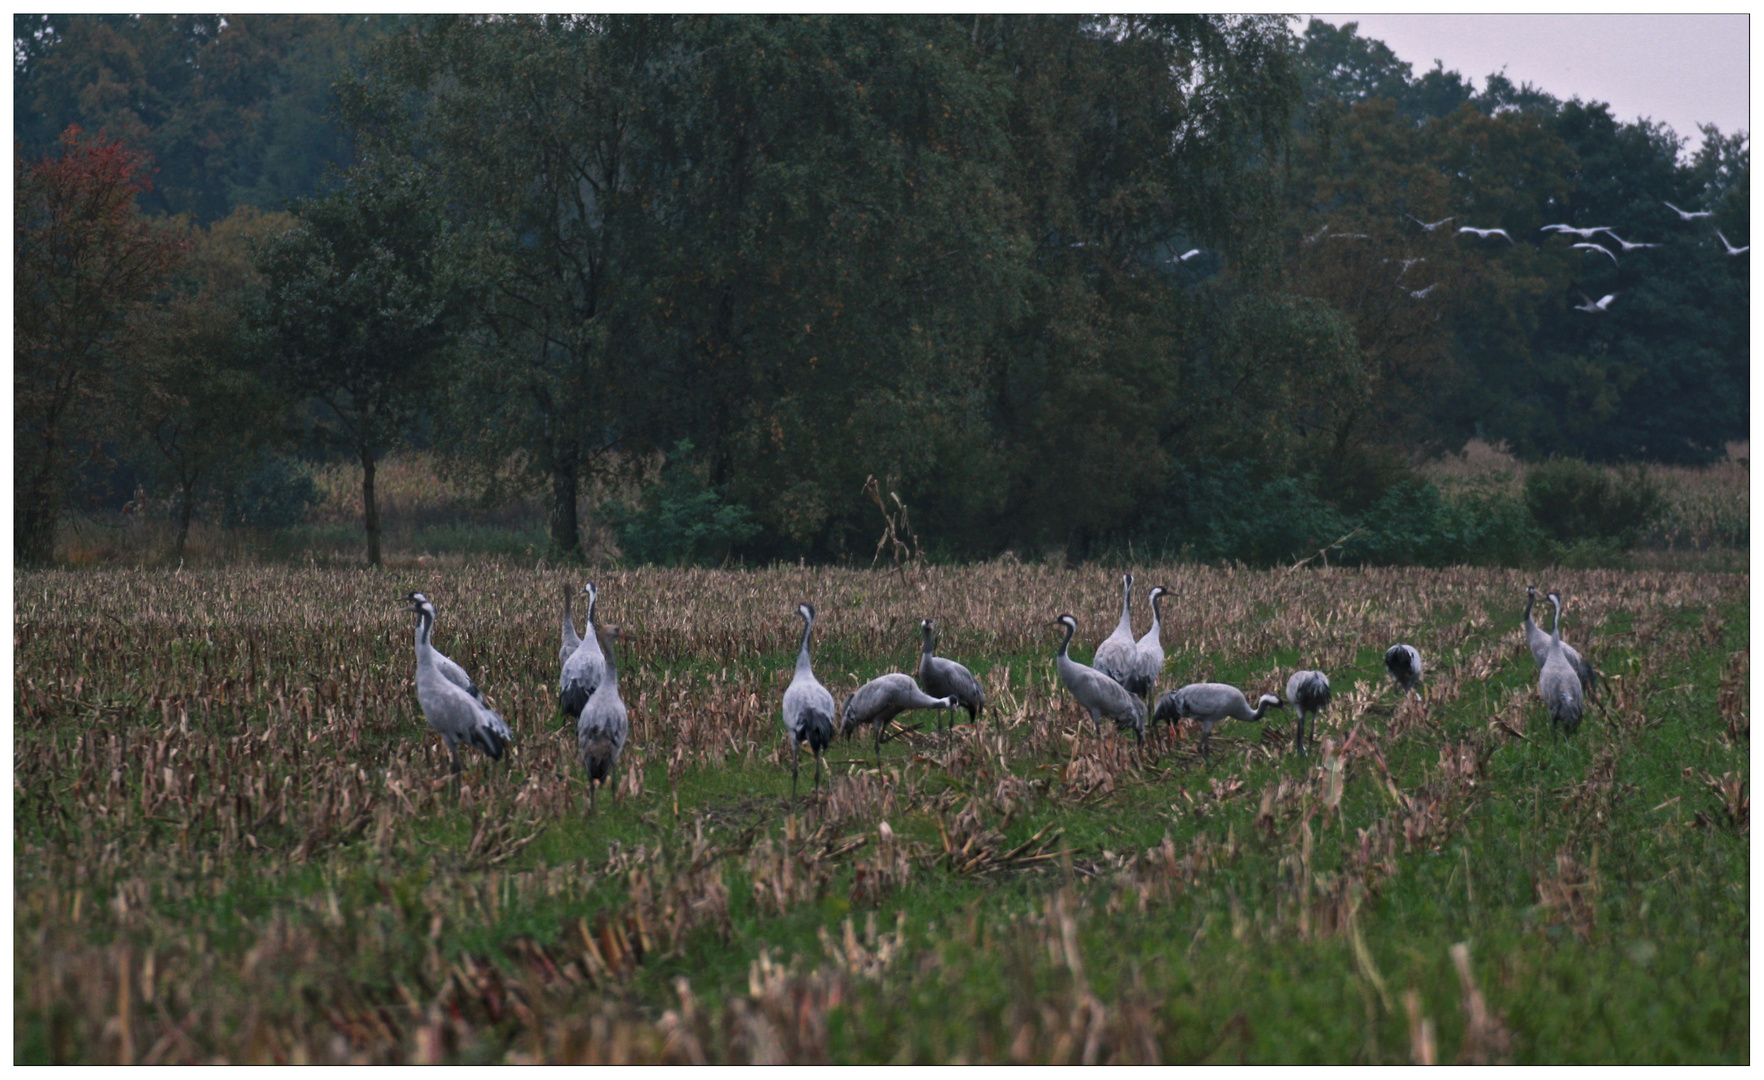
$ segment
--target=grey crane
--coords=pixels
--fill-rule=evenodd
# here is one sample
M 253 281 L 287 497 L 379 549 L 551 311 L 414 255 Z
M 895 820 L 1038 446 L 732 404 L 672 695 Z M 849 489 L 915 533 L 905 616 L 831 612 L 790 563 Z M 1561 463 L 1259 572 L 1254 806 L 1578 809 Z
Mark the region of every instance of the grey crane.
M 1560 639 L 1561 598 L 1556 592 L 1550 592 L 1547 597 L 1554 606 L 1555 612 L 1550 647 L 1539 676 L 1539 692 L 1552 719 L 1552 728 L 1571 734 L 1577 729 L 1583 710 L 1583 700 L 1580 679 L 1568 661 Z
M 1287 685 L 1287 698 L 1298 713 L 1296 745 L 1299 754 L 1305 754 L 1307 741 L 1306 718 L 1310 718 L 1309 742 L 1314 744 L 1315 717 L 1331 700 L 1330 685 L 1326 674 L 1313 670 L 1302 670 L 1294 673 L 1289 679 Z
M 929 619 L 922 619 L 920 624 L 923 637 L 922 651 L 918 667 L 918 678 L 928 694 L 935 697 L 950 697 L 968 713 L 971 722 L 975 721 L 985 705 L 984 688 L 970 670 L 958 662 L 933 655 L 933 622 Z
M 1217 683 L 1194 683 L 1165 693 L 1158 700 L 1152 719 L 1166 721 L 1174 725 L 1184 718 L 1195 719 L 1202 726 L 1201 748 L 1204 760 L 1210 763 L 1210 733 L 1216 723 L 1226 717 L 1248 722 L 1260 722 L 1268 708 L 1285 708 L 1277 695 L 1261 694 L 1253 711 L 1244 694 L 1234 686 Z
M 585 628 L 586 634 L 563 665 L 560 676 L 560 704 L 565 714 L 576 719 L 604 679 L 607 664 L 599 643 L 594 621 L 597 599 L 596 586 L 588 581 L 582 589 L 588 598 Z
M 442 677 L 454 684 L 474 699 L 481 702 L 482 698 L 481 692 L 469 675 L 456 663 L 430 645 L 428 650 L 432 656 L 434 667 Z M 408 612 L 418 611 L 421 606 L 427 605 L 431 625 L 434 617 L 434 607 L 425 594 L 418 592 L 408 593 L 405 600 L 413 606 L 404 610 Z
M 924 692 L 910 676 L 900 673 L 881 675 L 864 684 L 845 701 L 841 718 L 841 734 L 848 738 L 858 729 L 867 724 L 875 724 L 875 749 L 879 769 L 881 765 L 880 747 L 882 736 L 890 721 L 903 712 L 920 709 L 948 710 L 956 707 L 958 702 L 955 696 L 933 697 Z
M 1403 690 L 1415 693 L 1418 699 L 1425 700 L 1419 688 L 1423 672 L 1422 660 L 1418 650 L 1407 644 L 1397 644 L 1390 647 L 1385 654 L 1385 665 L 1392 679 Z
M 815 757 L 816 768 L 815 785 L 817 790 L 821 774 L 821 755 L 832 741 L 836 708 L 831 694 L 813 675 L 810 656 L 810 643 L 815 614 L 813 606 L 805 602 L 798 605 L 797 613 L 805 621 L 793 677 L 783 697 L 783 721 L 792 752 L 792 800 L 796 797 L 800 744 L 806 741 Z
M 1749 251 L 1749 245 L 1742 247 L 1734 247 L 1727 239 L 1721 231 L 1717 229 L 1716 234 L 1721 241 L 1727 255 L 1732 256 L 1743 254 Z
M 1551 650 L 1551 635 L 1545 633 L 1535 623 L 1532 615 L 1536 594 L 1536 585 L 1527 585 L 1527 604 L 1522 625 L 1524 629 L 1528 646 L 1541 670 Z M 1566 660 L 1576 673 L 1582 688 L 1583 698 L 1590 698 L 1596 686 L 1597 673 L 1575 648 L 1566 642 L 1562 642 L 1561 646 Z
M 452 759 L 452 773 L 463 771 L 457 748 L 460 743 L 476 746 L 493 760 L 499 760 L 513 739 L 510 730 L 498 714 L 484 706 L 475 692 L 468 692 L 460 681 L 471 682 L 458 667 L 434 649 L 431 643 L 431 634 L 436 615 L 434 605 L 421 593 L 410 593 L 407 598 L 411 606 L 403 610 L 417 615 L 415 647 L 417 665 L 415 683 L 419 705 L 429 725 L 444 739 Z M 459 673 L 457 678 L 448 673 L 448 666 Z
M 1617 297 L 1617 293 L 1608 294 L 1595 303 L 1585 293 L 1581 292 L 1584 303 L 1580 305 L 1575 305 L 1573 309 L 1594 314 L 1604 313 L 1608 309 L 1608 305 Z
M 566 585 L 563 590 L 563 607 L 561 619 L 561 641 L 559 653 L 560 667 L 566 664 L 581 642 L 574 626 L 572 608 L 573 589 Z
M 1122 682 L 1123 687 L 1150 704 L 1164 662 L 1164 652 L 1161 645 L 1161 620 L 1159 604 L 1168 591 L 1161 585 L 1152 587 L 1149 593 L 1149 600 L 1153 615 L 1152 627 L 1136 644 L 1131 673 Z
M 1467 233 L 1475 234 L 1479 239 L 1486 239 L 1492 236 L 1498 236 L 1508 240 L 1510 244 L 1514 242 L 1511 236 L 1502 228 L 1483 229 L 1465 226 L 1460 228 L 1456 231 L 1461 235 Z
M 617 665 L 611 643 L 621 636 L 617 627 L 608 627 L 605 644 L 602 648 L 604 657 L 604 674 L 592 694 L 580 709 L 577 725 L 578 750 L 590 783 L 590 811 L 594 809 L 596 792 L 601 783 L 611 780 L 616 784 L 615 767 L 629 736 L 628 712 L 619 692 Z M 595 633 L 591 623 L 588 632 Z
M 1708 211 L 1704 211 L 1692 212 L 1683 210 L 1670 203 L 1663 200 L 1664 204 L 1675 211 L 1683 221 L 1688 222 L 1698 219 L 1712 216 L 1712 212 Z
M 1100 718 L 1106 715 L 1119 724 L 1133 728 L 1138 743 L 1143 744 L 1146 712 L 1143 701 L 1133 696 L 1116 680 L 1097 668 L 1079 663 L 1069 658 L 1069 645 L 1076 630 L 1076 620 L 1071 614 L 1063 614 L 1054 621 L 1066 628 L 1066 633 L 1056 657 L 1056 666 L 1061 681 L 1077 701 L 1091 714 L 1099 739 L 1102 733 Z
M 1132 675 L 1136 659 L 1137 647 L 1131 629 L 1130 602 L 1134 576 L 1130 573 L 1123 576 L 1123 599 L 1121 615 L 1115 630 L 1097 647 L 1092 662 L 1094 667 L 1118 683 L 1124 684 Z

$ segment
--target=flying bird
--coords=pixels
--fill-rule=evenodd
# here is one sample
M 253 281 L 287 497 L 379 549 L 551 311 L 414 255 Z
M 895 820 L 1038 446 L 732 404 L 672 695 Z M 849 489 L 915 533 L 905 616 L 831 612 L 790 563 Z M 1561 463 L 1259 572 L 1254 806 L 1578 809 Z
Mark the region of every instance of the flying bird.
M 1314 243 L 1328 234 L 1329 227 L 1326 222 L 1316 233 L 1303 237 L 1303 243 Z
M 1571 245 L 1571 249 L 1585 249 L 1598 252 L 1606 255 L 1613 261 L 1614 265 L 1618 262 L 1615 255 L 1603 246 L 1596 244 L 1583 242 Z
M 1448 217 L 1432 223 L 1422 222 L 1419 218 L 1412 215 L 1405 215 L 1409 217 L 1426 232 L 1432 232 L 1454 220 L 1455 216 Z
M 1472 227 L 1461 227 L 1456 231 L 1460 234 L 1471 233 L 1482 239 L 1486 239 L 1491 236 L 1497 235 L 1513 243 L 1511 236 L 1502 228 L 1483 229 Z
M 1399 273 L 1399 278 L 1410 269 L 1413 265 L 1427 261 L 1424 257 L 1418 257 L 1400 260 L 1401 270 Z
M 1573 309 L 1595 314 L 1605 312 L 1609 303 L 1617 297 L 1616 293 L 1606 295 L 1597 302 L 1592 301 L 1583 291 L 1581 294 L 1585 302 L 1581 305 L 1575 305 Z
M 1619 244 L 1625 253 L 1638 249 L 1659 247 L 1659 243 L 1632 243 L 1624 240 L 1613 232 L 1606 230 L 1611 239 L 1616 240 Z
M 1361 239 L 1368 238 L 1368 234 L 1343 234 L 1338 233 L 1332 234 L 1330 238 L 1359 238 Z
M 1414 299 L 1419 300 L 1424 299 L 1436 288 L 1438 283 L 1437 282 L 1423 289 L 1412 291 L 1408 294 Z
M 1196 248 L 1175 256 L 1166 261 L 1173 263 L 1180 262 L 1186 262 L 1203 254 L 1202 249 Z
M 1749 244 L 1744 247 L 1735 248 L 1725 237 L 1718 228 L 1715 233 L 1721 240 L 1726 252 L 1730 256 L 1736 256 L 1749 251 Z
M 1578 236 L 1584 240 L 1589 240 L 1598 233 L 1610 231 L 1608 227 L 1579 228 L 1561 224 L 1541 226 L 1540 231 L 1552 231 L 1562 235 L 1571 233 Z
M 1695 211 L 1697 212 L 1686 211 L 1670 203 L 1663 200 L 1664 204 L 1678 213 L 1682 220 L 1687 222 L 1702 218 L 1706 218 L 1712 216 L 1712 212 L 1708 211 Z

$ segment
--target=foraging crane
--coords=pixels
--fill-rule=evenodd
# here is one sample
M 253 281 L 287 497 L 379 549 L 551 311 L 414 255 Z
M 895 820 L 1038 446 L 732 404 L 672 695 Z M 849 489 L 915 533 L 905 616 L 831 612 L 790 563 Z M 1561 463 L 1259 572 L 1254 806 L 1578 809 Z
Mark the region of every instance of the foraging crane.
M 1123 601 L 1120 619 L 1114 631 L 1096 649 L 1092 662 L 1094 667 L 1118 683 L 1125 684 L 1134 670 L 1137 648 L 1131 629 L 1130 602 L 1134 576 L 1130 573 L 1123 576 Z
M 463 771 L 456 747 L 462 742 L 477 747 L 493 760 L 499 760 L 513 739 L 510 730 L 498 714 L 484 706 L 473 688 L 471 693 L 460 683 L 471 684 L 463 671 L 432 647 L 430 638 L 436 615 L 434 605 L 421 593 L 410 593 L 407 598 L 412 605 L 402 610 L 417 615 L 415 646 L 417 664 L 415 683 L 419 705 L 430 727 L 442 736 L 450 752 L 454 775 Z M 458 672 L 457 678 L 449 673 L 449 668 Z
M 1551 635 L 1545 633 L 1535 624 L 1532 615 L 1536 594 L 1536 586 L 1530 584 L 1527 588 L 1527 604 L 1522 625 L 1526 636 L 1528 646 L 1540 669 L 1546 661 L 1551 647 Z M 1576 673 L 1582 688 L 1583 697 L 1590 698 L 1596 686 L 1597 674 L 1591 665 L 1568 642 L 1562 642 L 1561 646 L 1566 660 Z
M 1617 297 L 1617 293 L 1608 294 L 1595 303 L 1585 293 L 1581 291 L 1584 303 L 1580 305 L 1573 305 L 1574 309 L 1594 314 L 1604 313 L 1608 309 L 1608 305 Z
M 1327 676 L 1321 672 L 1313 670 L 1302 670 L 1294 673 L 1287 683 L 1287 698 L 1298 712 L 1296 746 L 1299 755 L 1306 754 L 1306 717 L 1310 717 L 1310 742 L 1314 744 L 1315 715 L 1328 705 L 1331 699 L 1331 691 Z
M 1425 700 L 1419 688 L 1423 672 L 1422 660 L 1418 650 L 1406 644 L 1395 644 L 1385 653 L 1385 664 L 1392 679 L 1403 690 L 1415 693 L 1418 700 Z
M 1681 209 L 1670 203 L 1663 200 L 1664 204 L 1675 211 L 1680 216 L 1683 221 L 1688 222 L 1698 219 L 1712 216 L 1712 212 L 1708 211 L 1689 212 Z
M 590 697 L 580 709 L 577 725 L 578 750 L 590 783 L 590 811 L 594 810 L 596 793 L 600 784 L 609 780 L 616 784 L 615 767 L 629 736 L 628 711 L 619 694 L 617 666 L 611 643 L 621 636 L 618 627 L 608 627 L 604 649 L 604 674 Z M 589 633 L 594 633 L 591 623 Z
M 566 585 L 563 590 L 563 607 L 561 619 L 561 643 L 559 653 L 560 666 L 566 664 L 579 645 L 581 640 L 574 628 L 572 608 L 573 589 Z
M 922 651 L 918 668 L 918 679 L 929 696 L 953 698 L 958 706 L 966 710 L 972 723 L 985 705 L 985 692 L 980 683 L 970 670 L 960 663 L 933 655 L 933 622 L 929 619 L 922 619 L 920 624 L 923 637 Z
M 1467 233 L 1475 234 L 1479 239 L 1486 239 L 1491 236 L 1496 235 L 1508 240 L 1510 244 L 1514 242 L 1511 236 L 1502 228 L 1483 229 L 1472 227 L 1461 227 L 1456 231 L 1461 235 Z
M 1168 592 L 1163 586 L 1154 586 L 1148 595 L 1153 615 L 1152 627 L 1136 644 L 1132 671 L 1122 685 L 1130 693 L 1143 699 L 1150 705 L 1164 660 L 1164 652 L 1161 645 L 1161 625 L 1159 602 Z
M 920 709 L 948 710 L 956 707 L 958 702 L 955 696 L 934 697 L 925 693 L 910 676 L 898 672 L 880 676 L 863 685 L 846 700 L 841 719 L 841 734 L 848 738 L 859 728 L 866 724 L 875 724 L 875 749 L 879 769 L 881 765 L 880 747 L 882 736 L 890 721 L 903 712 Z
M 1577 728 L 1583 714 L 1583 701 L 1580 679 L 1568 662 L 1560 637 L 1561 600 L 1559 594 L 1552 592 L 1547 597 L 1553 604 L 1555 612 L 1550 648 L 1539 676 L 1539 692 L 1551 717 L 1553 729 L 1565 729 L 1567 734 L 1572 734 Z
M 1718 228 L 1715 232 L 1721 241 L 1727 255 L 1732 256 L 1743 254 L 1749 251 L 1749 246 L 1735 248 Z
M 481 692 L 469 675 L 456 663 L 429 645 L 428 650 L 432 657 L 433 664 L 441 676 L 481 703 L 482 699 Z M 427 605 L 431 626 L 434 618 L 434 607 L 425 595 L 419 592 L 412 592 L 404 599 L 413 606 L 404 610 L 408 612 L 415 612 Z
M 821 774 L 821 755 L 832 741 L 836 708 L 831 694 L 813 675 L 810 656 L 810 643 L 815 614 L 813 606 L 805 602 L 798 605 L 797 613 L 805 621 L 793 677 L 783 697 L 783 721 L 792 752 L 792 800 L 796 797 L 800 744 L 806 741 L 815 757 L 816 768 L 815 785 L 817 790 Z
M 1285 708 L 1277 695 L 1261 694 L 1253 711 L 1245 695 L 1235 687 L 1218 683 L 1194 683 L 1165 693 L 1158 700 L 1153 717 L 1154 721 L 1163 720 L 1175 725 L 1183 718 L 1193 719 L 1200 723 L 1203 732 L 1201 744 L 1202 758 L 1210 764 L 1210 732 L 1219 720 L 1228 717 L 1247 722 L 1261 722 L 1267 708 Z
M 1099 737 L 1101 737 L 1100 717 L 1107 716 L 1121 725 L 1133 727 L 1137 743 L 1143 744 L 1146 713 L 1144 703 L 1130 693 L 1117 681 L 1098 669 L 1072 660 L 1069 655 L 1069 645 L 1076 630 L 1076 620 L 1071 614 L 1063 614 L 1054 621 L 1066 628 L 1066 633 L 1056 657 L 1056 666 L 1061 681 L 1082 707 L 1089 711 Z
M 588 597 L 585 631 L 586 635 L 563 665 L 560 677 L 560 705 L 565 714 L 576 719 L 605 677 L 606 661 L 600 646 L 594 624 L 597 592 L 593 582 L 586 582 L 582 590 Z

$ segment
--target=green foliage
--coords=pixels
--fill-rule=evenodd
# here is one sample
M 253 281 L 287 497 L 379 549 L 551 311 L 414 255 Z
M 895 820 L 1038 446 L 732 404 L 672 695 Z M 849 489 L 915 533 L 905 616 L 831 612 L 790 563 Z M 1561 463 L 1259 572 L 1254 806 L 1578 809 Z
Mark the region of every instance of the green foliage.
M 1572 459 L 1555 459 L 1532 468 L 1526 476 L 1524 499 L 1532 517 L 1553 540 L 1565 544 L 1604 540 L 1622 548 L 1632 544 L 1655 524 L 1666 510 L 1666 499 L 1655 483 L 1638 467 L 1614 472 Z
M 222 521 L 229 526 L 244 526 L 264 530 L 284 529 L 300 524 L 312 507 L 320 502 L 321 496 L 310 470 L 301 461 L 281 456 L 264 456 L 237 482 L 222 491 Z
M 751 539 L 761 531 L 746 506 L 726 502 L 705 477 L 705 470 L 691 462 L 693 446 L 689 440 L 680 440 L 669 453 L 658 483 L 646 491 L 637 507 L 614 501 L 602 506 L 601 513 L 615 531 L 626 557 L 639 563 L 678 566 L 719 561 L 733 547 Z

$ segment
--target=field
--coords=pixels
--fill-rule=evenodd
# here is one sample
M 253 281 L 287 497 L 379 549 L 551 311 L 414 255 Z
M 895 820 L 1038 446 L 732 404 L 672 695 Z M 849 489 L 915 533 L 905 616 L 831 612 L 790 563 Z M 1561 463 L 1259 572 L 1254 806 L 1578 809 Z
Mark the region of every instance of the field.
M 1295 666 L 1325 669 L 1337 696 L 1318 724 L 1322 753 L 1293 757 L 1291 713 L 1216 728 L 1210 768 L 1198 760 L 1194 731 L 1096 735 L 1054 679 L 1055 614 L 1074 612 L 1084 660 L 1118 616 L 1119 570 L 1005 562 L 961 569 L 598 570 L 602 622 L 621 626 L 621 683 L 634 723 L 618 793 L 590 817 L 572 732 L 555 707 L 560 592 L 581 575 L 492 564 L 368 571 L 281 568 L 23 573 L 15 577 L 14 866 L 15 1062 L 1749 1062 L 1749 576 L 1627 571 L 1244 570 L 1137 566 L 1136 632 L 1145 629 L 1144 587 L 1167 585 L 1164 687 L 1207 678 L 1278 693 Z M 920 616 L 939 620 L 942 653 L 974 667 L 990 691 L 986 713 L 946 738 L 918 729 L 884 744 L 878 769 L 867 738 L 834 744 L 828 784 L 793 803 L 778 714 L 805 598 L 819 607 L 814 669 L 837 696 L 916 659 Z M 517 732 L 516 754 L 495 765 L 474 754 L 457 788 L 411 691 L 413 622 L 395 598 L 424 589 L 440 608 L 434 643 L 470 670 Z M 1530 580 L 1565 594 L 1564 634 L 1606 674 L 1596 706 L 1571 741 L 1553 737 L 1518 623 Z M 1382 673 L 1382 649 L 1402 640 L 1428 658 L 1428 701 L 1401 700 Z

